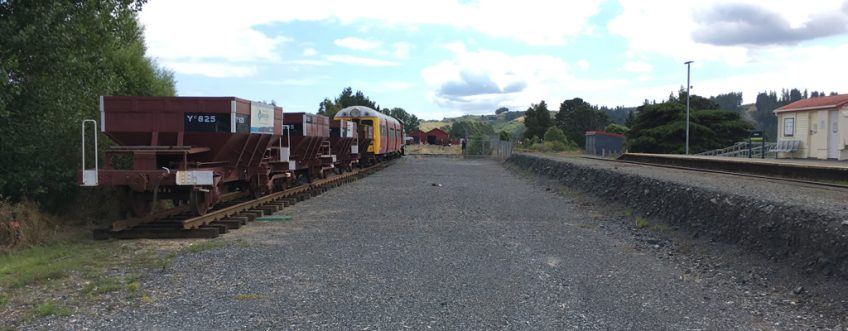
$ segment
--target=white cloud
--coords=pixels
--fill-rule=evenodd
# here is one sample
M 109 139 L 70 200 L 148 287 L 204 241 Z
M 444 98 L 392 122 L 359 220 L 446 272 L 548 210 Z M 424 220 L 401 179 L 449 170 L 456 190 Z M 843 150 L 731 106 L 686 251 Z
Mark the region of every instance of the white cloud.
M 307 48 L 303 51 L 302 55 L 307 57 L 317 55 L 318 53 L 319 52 L 315 49 L 313 48 Z
M 383 81 L 379 82 L 365 81 L 354 81 L 353 85 L 357 86 L 361 86 L 365 87 L 365 90 L 381 93 L 388 92 L 396 92 L 408 90 L 416 86 L 416 84 L 406 81 Z
M 844 93 L 848 92 L 848 84 L 844 79 L 848 74 L 848 67 L 839 65 L 848 55 L 848 44 L 839 46 L 817 46 L 791 49 L 778 52 L 771 52 L 761 59 L 762 69 L 748 73 L 732 74 L 721 78 L 706 80 L 699 80 L 697 70 L 693 67 L 692 78 L 692 83 L 698 95 L 713 95 L 730 91 L 742 91 L 746 103 L 754 103 L 757 93 L 769 90 L 779 91 L 784 88 L 797 88 L 829 92 L 834 91 Z M 802 63 L 804 65 L 792 65 Z
M 243 66 L 209 62 L 199 62 L 189 61 L 185 62 L 177 61 L 164 61 L 162 64 L 178 73 L 192 75 L 200 75 L 217 78 L 230 77 L 245 77 L 253 75 L 256 71 L 256 68 L 251 66 Z
M 321 80 L 312 78 L 307 78 L 303 79 L 286 79 L 280 80 L 268 81 L 262 82 L 265 84 L 273 85 L 296 86 L 311 86 L 318 85 Z
M 656 54 L 672 58 L 676 63 L 691 60 L 698 62 L 717 62 L 737 67 L 741 67 L 760 60 L 758 47 L 738 46 L 718 46 L 694 42 L 693 34 L 703 27 L 696 19 L 697 15 L 720 5 L 735 4 L 748 4 L 762 7 L 764 2 L 756 0 L 702 0 L 680 1 L 654 0 L 619 0 L 622 7 L 622 13 L 611 21 L 608 26 L 611 33 L 625 37 L 629 46 L 628 54 L 635 55 Z M 793 27 L 802 26 L 825 11 L 839 11 L 845 0 L 809 0 L 807 1 L 772 1 L 767 4 L 768 9 L 781 15 Z
M 295 6 L 285 1 L 241 0 L 237 6 L 226 0 L 183 0 L 179 1 L 152 1 L 145 6 L 139 17 L 146 28 L 145 34 L 151 55 L 165 59 L 184 58 L 221 58 L 229 60 L 278 60 L 275 50 L 286 38 L 279 36 L 269 36 L 257 30 L 256 27 L 273 23 L 283 23 L 297 21 L 322 21 L 331 20 L 347 25 L 401 26 L 415 30 L 421 25 L 435 25 L 474 30 L 492 36 L 509 38 L 532 44 L 562 44 L 569 38 L 583 33 L 585 22 L 596 13 L 602 0 L 588 0 L 576 2 L 560 2 L 544 0 L 526 0 L 521 2 L 492 0 L 481 0 L 470 2 L 458 0 L 407 1 L 375 0 L 350 1 L 344 0 L 318 0 L 299 3 Z
M 404 42 L 398 42 L 393 44 L 394 49 L 393 54 L 396 58 L 401 59 L 405 59 L 409 58 L 409 54 L 412 47 L 412 44 Z
M 585 60 L 581 60 L 577 61 L 577 64 L 580 69 L 585 71 L 589 69 L 590 67 L 590 62 L 584 59 Z
M 328 55 L 323 58 L 330 62 L 339 63 L 356 65 L 376 67 L 398 66 L 399 63 L 391 61 L 382 60 L 363 57 L 354 56 L 346 55 Z
M 364 31 L 370 28 L 403 27 L 410 31 L 418 30 L 422 25 L 447 26 L 462 30 L 473 30 L 490 36 L 508 38 L 535 45 L 558 45 L 586 31 L 584 23 L 597 12 L 602 0 L 588 0 L 570 3 L 544 0 L 528 0 L 521 2 L 493 0 L 479 0 L 471 2 L 460 0 L 405 1 L 377 0 L 348 1 L 344 0 L 318 0 L 299 3 L 295 6 L 286 1 L 242 0 L 236 5 L 226 0 L 175 0 L 171 1 L 152 1 L 146 4 L 140 15 L 140 21 L 144 26 L 149 55 L 164 62 L 180 63 L 180 73 L 191 63 L 196 67 L 216 65 L 220 68 L 242 68 L 238 70 L 218 70 L 217 73 L 236 75 L 251 74 L 255 71 L 244 70 L 245 66 L 271 62 L 281 63 L 283 51 L 279 48 L 292 39 L 281 35 L 270 35 L 257 29 L 271 24 L 299 21 L 332 21 Z M 346 37 L 337 41 L 340 46 L 360 50 L 371 50 L 382 46 L 379 42 Z M 376 66 L 397 65 L 388 61 L 336 57 L 334 62 Z M 393 44 L 393 50 L 385 50 L 398 59 L 406 59 L 411 49 L 407 43 Z M 312 51 L 304 51 L 304 56 L 313 56 Z
M 460 54 L 466 52 L 466 47 L 464 43 L 462 42 L 449 42 L 451 43 L 446 43 L 441 45 L 441 47 L 446 49 L 454 53 Z
M 443 61 L 421 71 L 423 79 L 432 89 L 429 96 L 432 101 L 446 110 L 461 110 L 469 112 L 488 113 L 501 106 L 513 109 L 525 109 L 532 104 L 544 100 L 555 109 L 559 103 L 568 98 L 581 97 L 592 103 L 615 104 L 616 99 L 608 99 L 611 91 L 627 85 L 625 80 L 591 79 L 576 78 L 570 71 L 570 66 L 561 59 L 547 55 L 535 55 L 513 56 L 501 52 L 491 51 L 460 52 L 454 59 Z
M 380 41 L 368 40 L 363 39 L 354 37 L 347 37 L 349 38 L 338 39 L 334 41 L 335 45 L 345 48 L 349 49 L 362 51 L 363 50 L 370 50 L 378 48 L 383 45 Z
M 649 63 L 638 61 L 626 61 L 623 67 L 624 71 L 635 73 L 649 73 L 653 70 L 653 66 Z
M 283 64 L 288 64 L 304 66 L 327 66 L 332 64 L 331 62 L 323 60 L 304 59 L 302 60 L 296 60 L 284 61 Z

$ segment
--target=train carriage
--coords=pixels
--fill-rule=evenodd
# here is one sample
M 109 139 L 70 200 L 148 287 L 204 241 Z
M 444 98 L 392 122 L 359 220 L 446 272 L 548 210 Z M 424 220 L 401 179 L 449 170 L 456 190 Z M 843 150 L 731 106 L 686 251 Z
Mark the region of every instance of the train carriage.
M 343 120 L 352 121 L 362 128 L 360 132 L 366 135 L 360 135 L 360 165 L 366 165 L 372 164 L 382 160 L 397 157 L 402 154 L 403 144 L 403 125 L 399 120 L 368 107 L 362 106 L 352 106 L 340 110 L 335 116 L 335 120 Z M 370 140 L 366 146 L 363 142 L 363 140 Z

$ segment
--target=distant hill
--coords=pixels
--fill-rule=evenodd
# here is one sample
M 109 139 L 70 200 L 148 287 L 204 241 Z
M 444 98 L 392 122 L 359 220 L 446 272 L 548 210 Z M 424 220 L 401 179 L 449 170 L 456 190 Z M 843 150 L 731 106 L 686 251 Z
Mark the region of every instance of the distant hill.
M 447 131 L 454 122 L 466 121 L 473 122 L 481 122 L 489 124 L 494 128 L 495 132 L 506 131 L 511 135 L 516 137 L 521 135 L 525 129 L 523 122 L 524 111 L 511 111 L 495 115 L 466 115 L 458 117 L 449 118 L 445 118 L 439 121 L 421 121 L 419 128 L 423 131 L 428 131 L 434 128 L 441 128 Z

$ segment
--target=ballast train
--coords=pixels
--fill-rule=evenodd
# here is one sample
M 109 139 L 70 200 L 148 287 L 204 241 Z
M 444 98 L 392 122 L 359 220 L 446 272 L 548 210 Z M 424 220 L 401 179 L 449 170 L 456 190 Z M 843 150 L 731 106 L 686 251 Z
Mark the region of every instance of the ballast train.
M 325 116 L 305 113 L 284 113 L 283 107 L 232 97 L 163 97 L 101 96 L 99 129 L 115 143 L 104 152 L 102 168 L 97 160 L 96 141 L 98 133 L 94 131 L 94 168 L 86 170 L 86 123 L 98 123 L 93 120 L 83 121 L 83 167 L 79 178 L 82 186 L 116 186 L 127 192 L 130 211 L 137 216 L 148 215 L 159 200 L 169 200 L 176 204 L 189 204 L 194 214 L 203 215 L 228 193 L 243 192 L 256 197 L 326 177 L 331 172 L 341 172 L 400 156 L 403 148 L 403 122 L 367 107 L 357 106 L 342 109 L 332 120 Z

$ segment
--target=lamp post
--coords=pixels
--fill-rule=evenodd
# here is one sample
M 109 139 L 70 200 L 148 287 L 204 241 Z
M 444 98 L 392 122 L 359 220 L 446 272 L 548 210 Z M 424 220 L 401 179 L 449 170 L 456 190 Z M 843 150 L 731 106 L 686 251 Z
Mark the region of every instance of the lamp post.
M 691 64 L 695 61 L 688 61 L 683 64 L 687 64 L 687 91 L 686 114 L 686 127 L 685 154 L 689 156 L 689 134 L 690 102 L 690 90 L 691 86 L 690 82 Z

